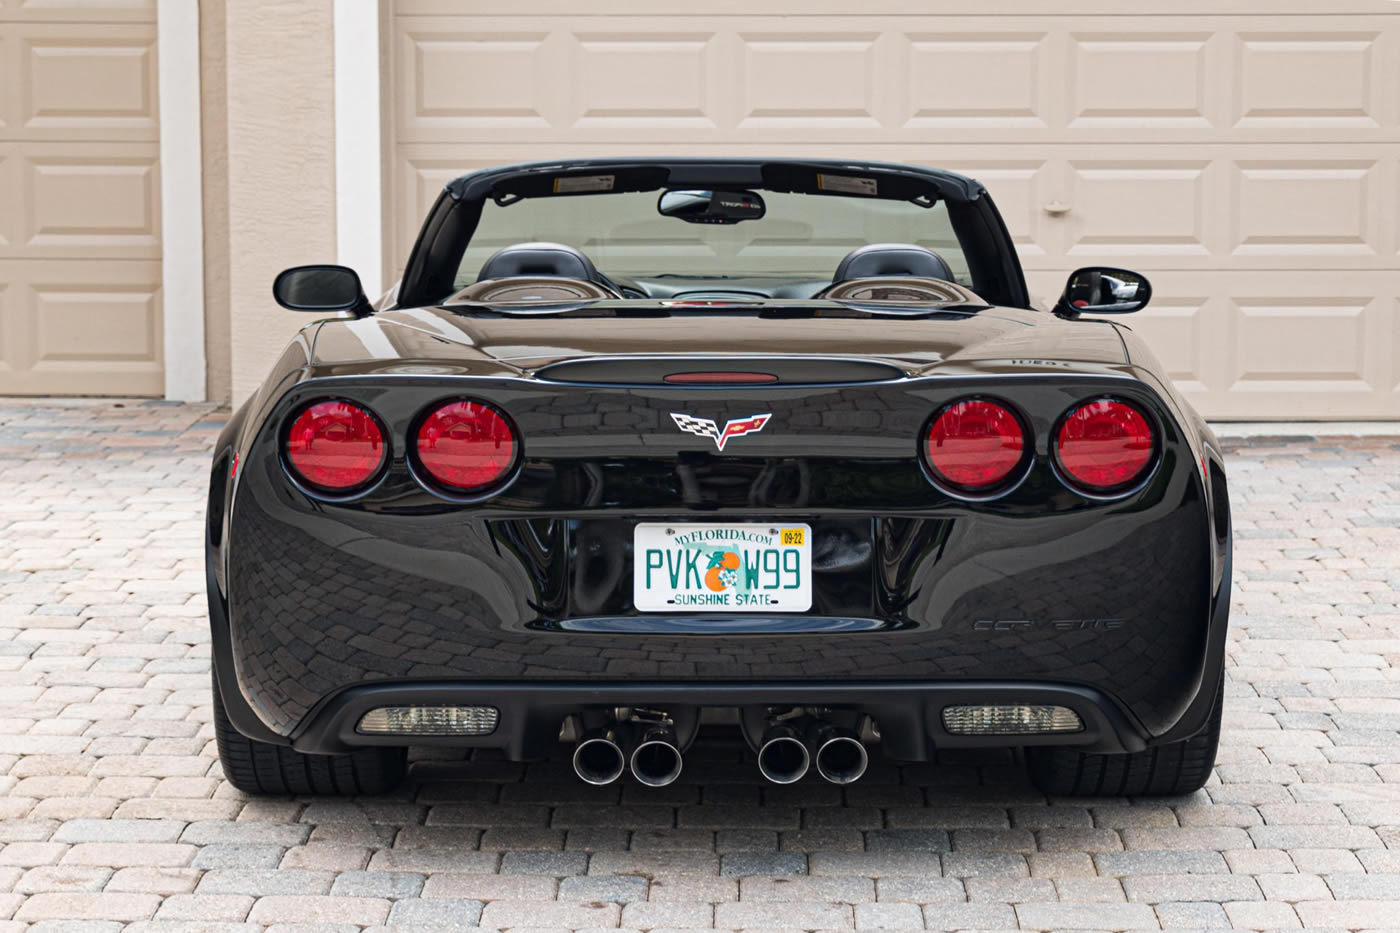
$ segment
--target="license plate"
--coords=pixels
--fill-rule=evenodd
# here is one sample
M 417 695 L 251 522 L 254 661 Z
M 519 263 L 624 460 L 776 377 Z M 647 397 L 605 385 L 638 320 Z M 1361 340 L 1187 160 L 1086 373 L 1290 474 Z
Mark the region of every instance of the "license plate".
M 634 530 L 634 606 L 641 612 L 802 612 L 811 608 L 811 528 L 804 524 L 765 524 L 639 523 Z

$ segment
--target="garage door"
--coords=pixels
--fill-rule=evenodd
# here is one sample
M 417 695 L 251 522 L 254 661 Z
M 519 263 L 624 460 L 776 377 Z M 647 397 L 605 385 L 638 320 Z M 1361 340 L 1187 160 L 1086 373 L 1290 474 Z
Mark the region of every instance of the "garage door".
M 162 391 L 158 151 L 154 2 L 46 3 L 0 0 L 0 394 L 159 395 Z
M 966 172 L 988 185 L 1013 231 L 1034 295 L 1053 301 L 1070 269 L 1105 263 L 1143 270 L 1155 283 L 1153 308 L 1131 319 L 1201 411 L 1222 418 L 1400 417 L 1400 294 L 1397 290 L 1400 196 L 1400 4 L 1332 3 L 1329 15 L 1292 15 L 1298 4 L 1201 5 L 1210 15 L 1057 14 L 1068 3 L 1025 5 L 1026 15 L 906 15 L 878 6 L 859 15 L 808 15 L 786 0 L 752 0 L 748 13 L 655 16 L 624 0 L 573 16 L 562 3 L 522 0 L 511 15 L 464 13 L 450 0 L 398 0 L 393 12 L 389 75 L 391 207 L 387 220 L 391 267 L 401 266 L 427 207 L 446 180 L 472 168 L 508 161 L 627 153 L 832 155 L 933 164 Z

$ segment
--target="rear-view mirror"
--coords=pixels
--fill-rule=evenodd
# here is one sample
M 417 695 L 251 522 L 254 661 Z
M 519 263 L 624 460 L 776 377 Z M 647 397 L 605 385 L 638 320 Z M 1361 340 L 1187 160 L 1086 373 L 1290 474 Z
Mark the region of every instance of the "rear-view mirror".
M 664 216 L 675 217 L 690 223 L 733 224 L 747 220 L 760 219 L 766 212 L 766 206 L 761 196 L 754 191 L 668 190 L 659 195 L 657 211 Z

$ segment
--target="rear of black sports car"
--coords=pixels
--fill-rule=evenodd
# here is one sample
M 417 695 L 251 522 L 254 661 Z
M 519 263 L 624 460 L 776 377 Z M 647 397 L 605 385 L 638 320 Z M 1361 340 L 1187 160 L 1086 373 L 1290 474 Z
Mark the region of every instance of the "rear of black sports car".
M 939 748 L 1009 743 L 1122 754 L 1189 735 L 1203 726 L 1219 681 L 1225 609 L 1221 565 L 1228 525 L 1210 503 L 1210 478 L 1170 405 L 1126 366 L 1046 366 L 1040 360 L 939 367 L 919 377 L 864 358 L 850 364 L 859 381 L 821 383 L 792 362 L 747 359 L 603 360 L 553 364 L 526 378 L 459 363 L 464 375 L 417 375 L 415 365 L 305 363 L 240 447 L 231 432 L 216 469 L 212 552 L 220 682 L 234 727 L 249 736 L 315 753 L 342 753 L 356 747 L 433 743 L 502 748 L 512 759 L 545 755 L 561 736 L 611 735 L 627 756 L 628 735 L 655 721 L 682 754 L 704 710 L 734 710 L 754 746 L 793 730 L 849 735 L 901 760 L 926 760 Z M 1086 409 L 1135 412 L 1150 433 L 1138 471 L 1107 489 L 1085 485 L 1072 471 L 1096 466 L 1065 462 L 1063 439 Z M 293 451 L 310 422 L 329 411 L 332 432 L 369 424 L 378 438 L 354 487 L 332 489 Z M 442 411 L 490 420 L 461 427 L 472 475 L 441 472 L 434 418 Z M 722 426 L 763 414 L 762 429 L 717 440 L 679 427 L 677 415 Z M 1006 412 L 1005 428 L 1021 434 L 1009 459 L 977 413 Z M 970 430 L 972 461 L 936 465 L 935 428 L 950 449 Z M 973 323 L 875 322 L 862 328 L 974 327 Z M 745 385 L 742 371 L 762 368 L 776 381 Z M 740 333 L 755 320 L 730 318 L 725 327 Z M 822 370 L 841 379 L 840 359 Z
M 229 777 L 244 790 L 364 792 L 388 788 L 400 777 L 407 745 L 500 749 L 512 761 L 544 757 L 565 741 L 583 781 L 676 781 L 702 723 L 737 725 L 769 781 L 858 781 L 871 755 L 925 762 L 943 748 L 1022 746 L 1034 777 L 1048 793 L 1181 793 L 1208 777 L 1218 731 L 1229 586 L 1229 518 L 1221 460 L 1207 429 L 1164 383 L 1134 336 L 1108 323 L 1057 321 L 1043 312 L 991 307 L 892 314 L 833 302 L 641 302 L 632 299 L 529 317 L 478 307 L 393 310 L 308 327 L 221 436 L 210 483 L 208 561 L 219 748 Z

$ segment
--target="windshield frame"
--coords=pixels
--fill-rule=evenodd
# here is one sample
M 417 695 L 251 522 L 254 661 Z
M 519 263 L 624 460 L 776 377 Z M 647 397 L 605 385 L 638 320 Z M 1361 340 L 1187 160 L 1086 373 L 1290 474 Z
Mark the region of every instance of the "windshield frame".
M 762 191 L 769 205 L 765 217 L 736 223 L 692 223 L 657 213 L 653 192 L 601 192 L 575 198 L 546 197 L 514 199 L 499 207 L 488 199 L 461 259 L 455 283 L 460 288 L 477 281 L 484 263 L 501 249 L 525 243 L 560 243 L 581 251 L 605 278 L 614 282 L 683 279 L 699 283 L 767 278 L 778 282 L 829 280 L 842 259 L 857 248 L 873 243 L 912 244 L 930 249 L 950 268 L 949 280 L 971 287 L 964 249 L 948 217 L 947 203 L 850 197 L 822 198 L 804 193 Z
M 526 197 L 570 197 L 586 195 L 568 180 L 611 175 L 611 191 L 658 191 L 668 188 L 743 188 L 775 192 L 795 192 L 837 197 L 867 197 L 871 195 L 821 188 L 822 177 L 873 179 L 877 198 L 922 202 L 944 201 L 950 221 L 963 248 L 975 290 L 993 304 L 1030 307 L 1022 271 L 1006 227 L 985 189 L 972 179 L 944 170 L 889 163 L 857 163 L 794 159 L 611 159 L 557 161 L 506 166 L 469 173 L 448 184 L 430 211 L 408 259 L 395 304 L 400 308 L 437 304 L 453 293 L 457 270 L 488 199 L 500 204 Z

